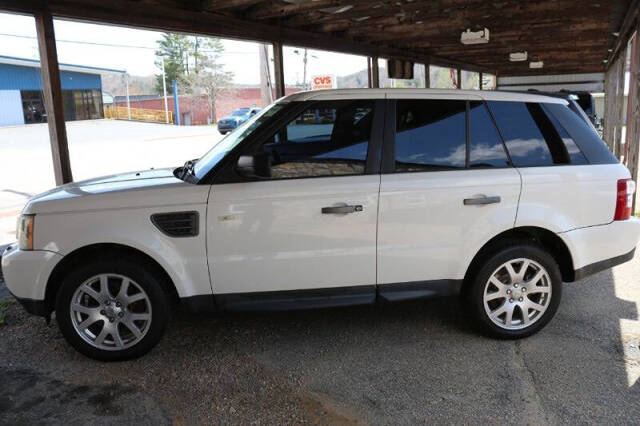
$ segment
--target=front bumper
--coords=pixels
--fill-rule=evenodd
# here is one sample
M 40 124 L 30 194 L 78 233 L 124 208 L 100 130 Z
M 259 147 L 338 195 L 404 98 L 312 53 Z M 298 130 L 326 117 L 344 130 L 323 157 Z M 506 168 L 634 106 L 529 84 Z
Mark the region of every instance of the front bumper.
M 218 130 L 221 131 L 231 131 L 237 128 L 237 124 L 218 124 Z
M 640 238 L 640 221 L 636 217 L 622 221 L 615 221 L 608 224 L 577 229 L 559 234 L 570 250 L 572 257 L 576 280 L 600 271 L 628 261 L 633 258 L 636 246 Z
M 28 312 L 38 315 L 46 315 L 45 296 L 47 282 L 54 268 L 63 257 L 58 253 L 40 250 L 24 251 L 18 249 L 16 244 L 8 246 L 2 257 L 1 266 L 6 286 L 11 293 L 25 308 Z

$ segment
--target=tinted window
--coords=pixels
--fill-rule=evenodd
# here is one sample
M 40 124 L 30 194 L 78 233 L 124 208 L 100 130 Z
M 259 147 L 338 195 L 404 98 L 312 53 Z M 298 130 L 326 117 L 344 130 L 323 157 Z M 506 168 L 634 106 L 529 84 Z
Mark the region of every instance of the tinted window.
M 550 103 L 545 105 L 545 109 L 550 112 L 550 115 L 554 117 L 567 132 L 571 138 L 580 149 L 590 164 L 611 164 L 619 162 L 605 144 L 599 137 L 593 128 L 573 111 L 563 104 Z
M 556 131 L 558 136 L 561 140 L 568 155 L 570 159 L 571 164 L 587 164 L 587 160 L 572 138 L 571 138 L 567 132 L 553 115 L 549 111 L 547 105 L 543 104 L 542 103 L 542 107 L 545 111 L 548 118 Z
M 329 102 L 318 102 L 303 112 L 278 131 L 260 147 L 259 152 L 267 160 L 270 177 L 275 179 L 364 174 L 374 109 L 372 101 L 333 101 Z
M 505 167 L 510 165 L 501 140 L 486 108 L 482 102 L 470 102 L 469 121 L 469 167 Z
M 553 159 L 544 137 L 540 129 L 534 120 L 526 104 L 521 102 L 511 102 L 489 101 L 488 104 L 491 111 L 503 136 L 509 154 L 514 165 L 522 167 L 531 166 L 548 166 L 553 165 Z
M 398 172 L 435 170 L 464 168 L 466 161 L 466 101 L 439 100 L 397 100 L 395 151 L 395 168 Z

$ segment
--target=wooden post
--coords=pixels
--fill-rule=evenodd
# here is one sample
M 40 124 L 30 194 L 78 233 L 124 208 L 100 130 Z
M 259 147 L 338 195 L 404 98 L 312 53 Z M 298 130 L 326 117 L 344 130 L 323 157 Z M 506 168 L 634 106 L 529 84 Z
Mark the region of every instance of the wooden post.
M 378 88 L 380 87 L 379 80 L 379 72 L 378 57 L 374 55 L 371 59 L 372 66 L 371 67 L 371 73 L 372 87 L 374 88 Z
M 457 70 L 457 89 L 462 89 L 461 74 L 461 70 L 459 67 Z
M 72 175 L 64 117 L 63 102 L 59 67 L 55 39 L 53 20 L 51 13 L 47 10 L 35 13 L 35 19 L 41 66 L 41 73 L 50 139 L 56 186 L 73 181 Z
M 367 87 L 370 88 L 372 88 L 372 59 L 371 57 L 367 57 L 367 71 L 368 83 Z
M 430 68 L 428 63 L 426 63 L 424 64 L 425 68 L 425 88 L 430 88 Z
M 625 156 L 625 163 L 631 173 L 631 178 L 637 182 L 638 176 L 638 166 L 640 146 L 640 44 L 636 35 L 633 40 L 631 46 L 631 62 L 629 92 L 629 104 L 631 107 L 628 116 L 626 140 L 626 152 L 629 154 Z M 632 213 L 635 213 L 636 203 L 636 198 L 634 195 L 633 202 Z M 621 57 L 624 62 L 624 53 L 621 53 Z
M 481 72 L 479 72 L 479 90 L 483 90 L 483 73 Z
M 626 57 L 626 49 L 621 52 L 621 57 L 619 58 L 617 71 L 617 84 L 616 91 L 617 95 L 615 101 L 615 111 L 616 115 L 615 120 L 616 126 L 615 137 L 613 141 L 612 151 L 619 159 L 622 155 L 622 129 L 624 125 L 624 97 L 625 79 Z
M 273 42 L 274 62 L 275 83 L 276 89 L 276 98 L 280 98 L 285 96 L 284 66 L 283 61 L 283 46 L 281 42 Z

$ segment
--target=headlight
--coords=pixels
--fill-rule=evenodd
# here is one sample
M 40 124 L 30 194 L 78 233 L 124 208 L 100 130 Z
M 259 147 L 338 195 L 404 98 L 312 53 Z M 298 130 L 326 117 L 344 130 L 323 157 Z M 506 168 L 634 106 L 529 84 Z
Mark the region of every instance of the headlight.
M 34 244 L 33 236 L 34 232 L 34 215 L 22 215 L 18 218 L 17 231 L 17 237 L 20 250 L 33 250 Z

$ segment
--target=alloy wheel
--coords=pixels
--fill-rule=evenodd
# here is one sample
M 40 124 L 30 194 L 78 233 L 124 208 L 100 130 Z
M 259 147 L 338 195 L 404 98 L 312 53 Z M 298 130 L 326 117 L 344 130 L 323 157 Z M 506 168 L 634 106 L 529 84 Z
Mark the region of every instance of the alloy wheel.
M 142 287 L 128 277 L 116 274 L 99 274 L 87 280 L 79 286 L 72 297 L 69 309 L 73 327 L 80 337 L 91 345 L 101 350 L 116 351 L 132 347 L 143 339 L 150 328 L 152 317 L 151 302 L 147 294 Z
M 492 273 L 485 286 L 483 296 L 483 300 L 485 311 L 493 323 L 504 329 L 511 330 L 519 330 L 530 326 L 540 320 L 549 306 L 552 295 L 552 284 L 549 274 L 545 268 L 534 260 L 523 258 L 508 260 L 500 266 Z

